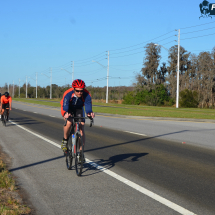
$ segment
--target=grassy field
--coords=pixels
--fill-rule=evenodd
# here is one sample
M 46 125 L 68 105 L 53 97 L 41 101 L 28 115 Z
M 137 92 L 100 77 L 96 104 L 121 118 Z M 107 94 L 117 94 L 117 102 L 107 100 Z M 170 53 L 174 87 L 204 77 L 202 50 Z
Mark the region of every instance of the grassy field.
M 173 107 L 159 107 L 151 106 L 131 105 L 117 104 L 111 103 L 107 103 L 109 104 L 103 103 L 93 102 L 93 105 L 100 105 L 98 106 L 93 106 L 93 111 L 99 113 L 119 114 L 120 115 L 142 116 L 151 117 L 160 117 L 179 118 L 183 118 L 204 119 L 211 119 L 215 120 L 215 111 L 214 109 L 210 109 L 188 108 L 179 108 L 177 109 Z M 60 107 L 60 100 L 48 100 L 38 99 L 40 100 L 32 99 L 16 99 L 18 98 L 12 100 L 17 101 L 32 103 L 34 104 L 45 105 L 55 107 Z

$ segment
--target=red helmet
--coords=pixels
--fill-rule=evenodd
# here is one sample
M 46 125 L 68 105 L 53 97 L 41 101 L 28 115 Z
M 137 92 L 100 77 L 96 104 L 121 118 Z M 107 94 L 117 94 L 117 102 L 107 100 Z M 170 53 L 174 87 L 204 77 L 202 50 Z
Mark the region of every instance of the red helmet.
M 85 88 L 86 86 L 84 81 L 80 79 L 77 79 L 73 81 L 72 86 L 74 88 Z

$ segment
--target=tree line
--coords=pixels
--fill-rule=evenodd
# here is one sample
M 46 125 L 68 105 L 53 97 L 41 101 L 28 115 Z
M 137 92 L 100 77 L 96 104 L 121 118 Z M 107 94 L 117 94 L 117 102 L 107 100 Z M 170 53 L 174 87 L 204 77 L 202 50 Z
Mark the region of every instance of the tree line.
M 152 105 L 160 105 L 167 104 L 172 105 L 176 99 L 177 64 L 178 54 L 178 45 L 173 46 L 169 49 L 168 56 L 168 62 L 161 62 L 161 46 L 158 46 L 153 43 L 148 43 L 145 47 L 145 57 L 143 60 L 143 66 L 140 73 L 136 75 L 135 91 L 128 93 L 124 98 L 129 103 L 144 103 Z M 197 55 L 187 51 L 184 47 L 180 46 L 180 54 L 179 81 L 180 103 L 181 106 L 196 107 L 198 106 L 203 107 L 214 107 L 215 77 L 215 47 L 209 52 L 203 51 Z M 191 100 L 193 104 L 190 104 Z M 132 95 L 133 101 L 131 98 Z
M 134 90 L 134 87 L 130 86 L 129 87 L 125 86 L 117 86 L 115 87 L 109 87 L 108 90 L 109 91 L 108 95 L 108 99 L 111 100 L 122 100 L 125 95 L 130 91 Z M 101 100 L 105 100 L 106 98 L 106 87 L 99 87 L 87 86 L 86 88 L 90 93 L 93 99 Z M 58 99 L 63 97 L 64 92 L 70 88 L 71 88 L 71 85 L 57 86 L 59 85 L 53 84 L 52 85 L 52 98 L 54 99 Z M 50 97 L 50 86 L 43 87 L 39 86 L 37 86 L 37 98 L 49 99 Z M 14 85 L 14 97 L 17 98 L 26 98 L 26 84 L 24 84 L 20 87 L 20 91 L 18 85 Z M 27 98 L 36 98 L 36 87 L 34 87 L 29 84 L 27 84 Z M 8 91 L 8 85 L 6 84 L 5 83 L 4 87 L 0 87 L 0 92 L 3 93 L 7 91 Z M 9 92 L 12 97 L 13 94 L 13 85 L 10 85 L 9 88 Z

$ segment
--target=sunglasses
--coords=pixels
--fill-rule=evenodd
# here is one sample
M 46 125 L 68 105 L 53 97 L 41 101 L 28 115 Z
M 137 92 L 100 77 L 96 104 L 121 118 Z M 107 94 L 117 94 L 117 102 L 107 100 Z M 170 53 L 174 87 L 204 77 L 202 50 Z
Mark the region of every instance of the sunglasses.
M 74 90 L 79 93 L 79 92 L 82 93 L 83 93 L 83 90 Z

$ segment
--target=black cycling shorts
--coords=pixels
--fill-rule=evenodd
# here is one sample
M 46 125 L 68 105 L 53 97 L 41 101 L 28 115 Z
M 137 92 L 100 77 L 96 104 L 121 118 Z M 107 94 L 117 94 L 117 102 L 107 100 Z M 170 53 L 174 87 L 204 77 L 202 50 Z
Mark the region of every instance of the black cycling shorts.
M 10 108 L 9 107 L 9 103 L 5 104 L 2 104 L 2 109 Z
M 73 116 L 76 117 L 85 117 L 85 114 L 83 106 L 82 108 L 78 109 L 76 109 L 70 108 L 68 112 L 69 113 Z M 79 121 L 80 122 L 85 122 L 85 119 L 81 119 L 77 120 L 79 119 L 74 119 L 76 123 L 77 122 Z

